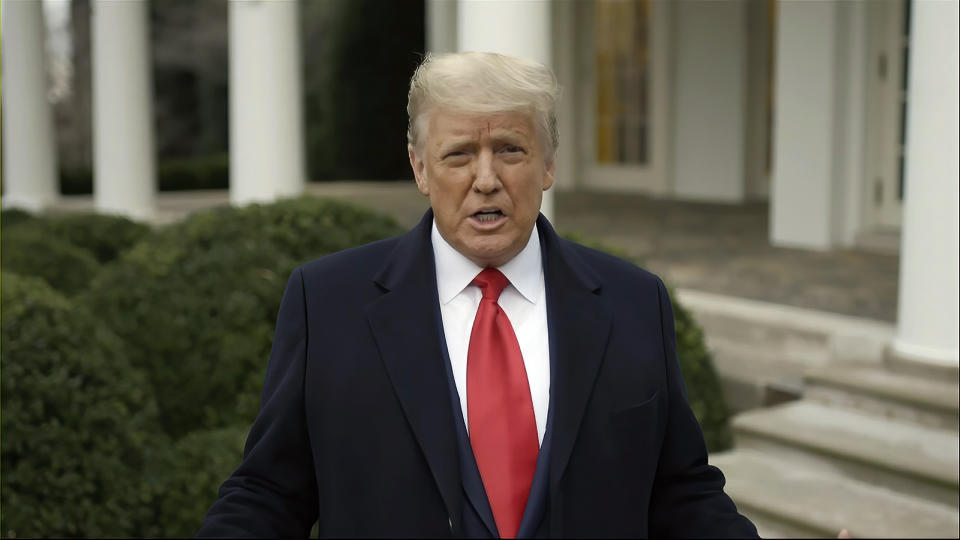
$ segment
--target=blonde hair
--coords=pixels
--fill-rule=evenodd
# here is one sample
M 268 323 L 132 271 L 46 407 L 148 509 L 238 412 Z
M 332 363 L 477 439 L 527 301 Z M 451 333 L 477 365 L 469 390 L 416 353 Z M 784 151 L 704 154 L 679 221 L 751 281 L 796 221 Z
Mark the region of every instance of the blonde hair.
M 463 52 L 438 54 L 428 53 L 411 78 L 407 103 L 408 123 L 407 137 L 409 146 L 419 152 L 426 133 L 426 116 L 431 110 L 440 108 L 459 112 L 479 114 L 513 112 L 523 112 L 531 115 L 546 150 L 548 161 L 552 161 L 559 142 L 556 113 L 561 90 L 551 69 L 535 61 L 487 52 Z

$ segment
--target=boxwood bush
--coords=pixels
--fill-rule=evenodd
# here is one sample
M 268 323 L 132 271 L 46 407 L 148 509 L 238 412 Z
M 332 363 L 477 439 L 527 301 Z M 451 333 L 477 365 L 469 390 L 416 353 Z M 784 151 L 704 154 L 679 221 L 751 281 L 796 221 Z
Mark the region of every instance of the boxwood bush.
M 132 246 L 151 230 L 148 226 L 120 216 L 89 213 L 77 213 L 57 215 L 44 219 L 38 227 L 42 231 L 52 236 L 66 240 L 70 244 L 87 250 L 102 264 L 116 259 L 120 253 Z
M 0 213 L 0 230 L 16 224 L 35 219 L 35 216 L 31 213 L 25 210 L 16 208 L 9 209 L 3 209 Z
M 707 447 L 710 452 L 717 452 L 729 449 L 732 445 L 732 436 L 729 426 L 729 410 L 723 395 L 720 381 L 711 356 L 706 347 L 702 332 L 690 311 L 677 302 L 675 291 L 671 290 L 670 293 L 673 304 L 677 345 L 680 363 L 691 407 L 702 427 Z
M 26 219 L 18 215 L 13 215 L 13 222 L 9 231 L 29 230 L 36 234 L 50 239 L 64 242 L 87 251 L 100 263 L 108 262 L 114 259 L 123 251 L 130 247 L 149 232 L 149 226 L 135 222 L 125 217 L 84 212 L 80 213 L 58 214 L 32 219 Z
M 57 290 L 66 295 L 73 295 L 85 287 L 101 267 L 94 256 L 88 251 L 46 234 L 36 226 L 45 219 L 34 219 L 17 225 L 5 227 L 2 231 L 0 258 L 0 265 L 4 273 L 13 272 L 42 279 Z
M 154 505 L 154 519 L 143 527 L 141 533 L 147 536 L 156 536 L 185 538 L 192 537 L 200 527 L 203 518 L 210 506 L 217 499 L 219 487 L 241 462 L 244 444 L 250 425 L 238 425 L 218 429 L 194 431 L 175 442 L 157 447 L 148 465 L 147 480 L 153 493 L 157 494 Z
M 159 191 L 227 189 L 229 184 L 229 156 L 223 153 L 177 158 L 168 158 L 160 160 L 157 165 L 157 182 Z M 80 194 L 90 194 L 93 190 L 93 171 L 90 167 L 63 168 L 60 172 L 60 192 L 65 195 Z
M 171 437 L 178 438 L 200 428 L 217 428 L 251 422 L 256 413 L 279 304 L 288 274 L 306 260 L 403 232 L 394 220 L 354 206 L 306 197 L 267 205 L 217 209 L 200 213 L 148 236 L 97 277 L 81 300 L 131 347 L 131 362 L 147 370 L 157 393 L 163 426 Z
M 0 356 L 2 360 L 2 452 L 1 529 L 3 536 L 123 536 L 136 534 L 149 511 L 150 489 L 142 478 L 144 451 L 155 428 L 156 410 L 152 391 L 145 374 L 128 364 L 124 344 L 91 314 L 77 307 L 39 279 L 19 276 L 3 268 Z
M 149 227 L 123 217 L 86 213 L 35 216 L 21 210 L 3 210 L 2 215 L 2 260 L 0 264 L 4 270 L 43 279 L 55 289 L 67 295 L 74 295 L 88 285 L 103 263 L 111 261 L 149 232 Z

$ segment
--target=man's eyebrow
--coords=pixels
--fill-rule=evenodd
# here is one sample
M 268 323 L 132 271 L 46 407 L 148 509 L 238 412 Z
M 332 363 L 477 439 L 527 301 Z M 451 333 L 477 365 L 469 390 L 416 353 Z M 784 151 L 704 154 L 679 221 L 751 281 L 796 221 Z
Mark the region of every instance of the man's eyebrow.
M 490 138 L 496 141 L 500 141 L 521 142 L 527 139 L 526 134 L 522 131 L 514 129 L 495 129 L 490 134 Z
M 437 142 L 434 148 L 436 152 L 443 154 L 453 150 L 477 145 L 478 141 L 476 136 L 472 134 L 460 134 L 449 136 Z M 520 130 L 507 128 L 497 128 L 490 131 L 489 138 L 496 143 L 502 143 L 504 142 L 517 145 L 524 145 L 527 139 L 526 133 Z
M 436 149 L 441 152 L 445 152 L 456 148 L 460 148 L 474 144 L 476 144 L 472 137 L 454 137 L 445 139 L 437 143 Z
M 438 143 L 436 146 L 436 150 L 442 153 L 455 149 L 477 144 L 474 137 L 467 135 L 455 136 L 446 138 Z

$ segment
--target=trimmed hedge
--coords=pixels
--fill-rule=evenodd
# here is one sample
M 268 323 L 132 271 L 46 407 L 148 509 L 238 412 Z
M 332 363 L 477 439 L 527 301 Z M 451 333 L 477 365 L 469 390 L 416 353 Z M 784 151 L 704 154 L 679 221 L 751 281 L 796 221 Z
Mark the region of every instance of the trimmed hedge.
M 19 276 L 3 268 L 2 315 L 0 346 L 2 361 L 2 477 L 0 530 L 4 536 L 124 536 L 137 534 L 139 525 L 149 517 L 150 489 L 142 479 L 144 453 L 154 431 L 156 410 L 152 390 L 144 373 L 128 364 L 124 344 L 90 313 L 74 305 L 39 279 Z
M 10 209 L 3 209 L 0 213 L 0 230 L 16 224 L 36 219 L 34 215 L 28 211 L 16 208 L 12 208 Z
M 672 288 L 669 292 L 673 302 L 676 338 L 681 367 L 691 408 L 701 425 L 708 451 L 715 452 L 726 450 L 732 447 L 733 441 L 729 425 L 729 410 L 726 403 L 719 378 L 711 356 L 706 348 L 702 331 L 689 311 L 676 301 L 676 293 Z
M 159 191 L 170 191 L 227 189 L 229 185 L 229 158 L 227 154 L 212 154 L 193 157 L 166 159 L 159 161 L 157 165 L 157 182 Z M 80 194 L 90 194 L 93 190 L 93 173 L 91 168 L 68 168 L 60 171 L 60 192 L 65 195 Z
M 147 370 L 156 390 L 164 429 L 174 439 L 196 430 L 250 423 L 255 418 L 279 304 L 288 275 L 299 264 L 322 255 L 398 234 L 403 230 L 391 219 L 351 205 L 305 197 L 267 205 L 253 205 L 238 209 L 222 208 L 200 213 L 146 237 L 115 264 L 104 269 L 81 299 L 131 346 L 131 362 Z
M 237 425 L 224 428 L 192 432 L 174 443 L 159 447 L 149 465 L 147 476 L 153 492 L 159 495 L 154 505 L 155 519 L 141 530 L 143 535 L 188 538 L 196 534 L 209 507 L 217 499 L 219 487 L 240 464 L 249 425 Z
M 148 226 L 120 216 L 91 213 L 70 213 L 52 215 L 41 218 L 25 219 L 15 215 L 11 230 L 29 229 L 39 235 L 67 243 L 87 251 L 101 264 L 111 261 L 146 235 L 151 230 Z M 11 211 L 4 211 L 5 215 Z
M 101 264 L 111 261 L 149 232 L 149 227 L 122 217 L 89 213 L 63 214 L 39 217 L 20 210 L 4 210 L 0 215 L 2 219 L 2 260 L 0 264 L 4 270 L 41 278 L 58 291 L 70 296 L 84 289 L 99 270 Z
M 46 234 L 34 225 L 45 223 L 44 219 L 35 219 L 4 228 L 2 234 L 0 256 L 0 265 L 5 276 L 8 271 L 39 278 L 63 294 L 72 295 L 83 289 L 92 279 L 101 266 L 90 252 Z

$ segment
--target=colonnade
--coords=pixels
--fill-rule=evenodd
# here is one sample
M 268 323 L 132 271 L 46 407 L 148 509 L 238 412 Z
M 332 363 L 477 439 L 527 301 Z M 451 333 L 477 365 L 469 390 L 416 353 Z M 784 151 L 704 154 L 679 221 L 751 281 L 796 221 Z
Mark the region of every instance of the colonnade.
M 912 0 L 905 168 L 898 331 L 891 349 L 897 355 L 937 365 L 958 366 L 958 356 L 958 152 L 958 3 Z M 837 174 L 859 174 L 850 161 L 837 162 L 835 145 L 845 145 L 847 157 L 863 150 L 855 128 L 864 119 L 846 105 L 857 79 L 837 82 L 836 77 L 861 67 L 841 53 L 863 27 L 855 24 L 860 6 L 829 2 L 779 2 L 778 6 L 776 94 L 771 232 L 774 242 L 816 248 L 828 248 L 844 228 L 833 220 L 838 214 Z M 301 194 L 305 183 L 304 139 L 297 1 L 232 0 L 229 5 L 230 55 L 230 201 L 237 205 Z M 146 0 L 92 0 L 94 200 L 98 210 L 148 220 L 156 210 L 156 182 Z M 41 211 L 57 200 L 57 164 L 52 113 L 46 98 L 46 68 L 42 3 L 35 1 L 5 3 L 3 82 L 4 206 Z M 426 0 L 428 50 L 486 50 L 527 57 L 552 65 L 552 6 L 547 0 Z M 543 213 L 552 215 L 552 191 L 545 193 Z M 817 29 L 820 37 L 811 42 L 809 28 Z M 822 224 L 808 216 L 827 216 Z

